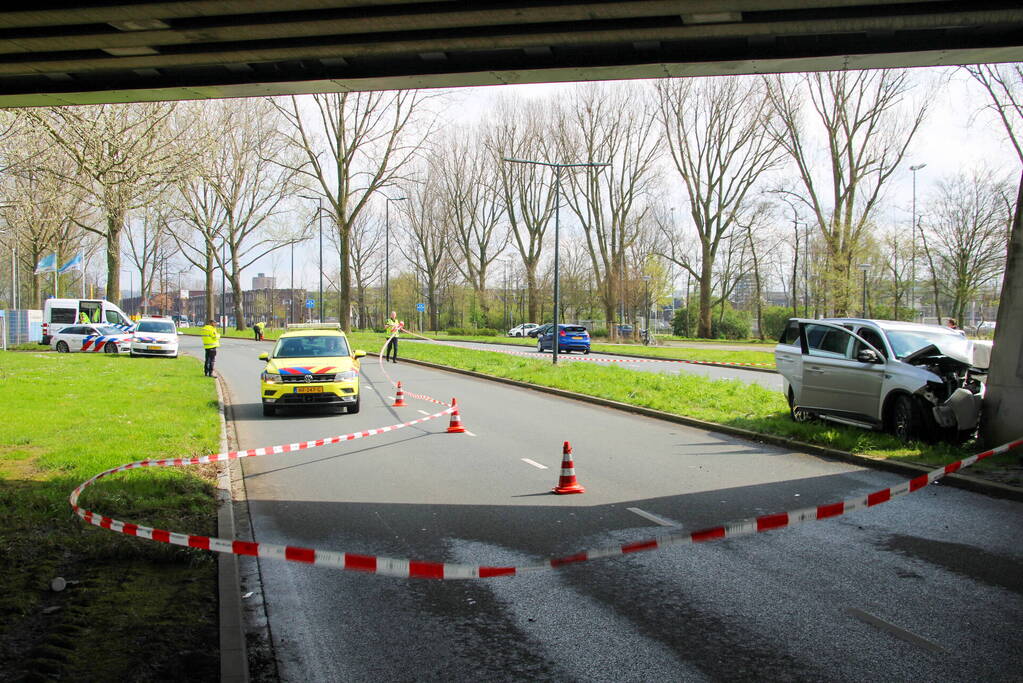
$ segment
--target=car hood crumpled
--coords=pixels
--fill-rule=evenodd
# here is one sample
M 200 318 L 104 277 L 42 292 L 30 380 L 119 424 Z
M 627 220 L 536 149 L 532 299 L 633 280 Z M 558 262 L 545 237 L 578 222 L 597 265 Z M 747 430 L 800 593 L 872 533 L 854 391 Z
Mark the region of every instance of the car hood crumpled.
M 967 366 L 983 369 L 989 368 L 992 342 L 984 340 L 969 340 L 965 339 L 946 342 L 938 342 L 930 344 L 902 358 L 903 362 L 915 365 L 922 359 L 943 356 L 961 363 Z

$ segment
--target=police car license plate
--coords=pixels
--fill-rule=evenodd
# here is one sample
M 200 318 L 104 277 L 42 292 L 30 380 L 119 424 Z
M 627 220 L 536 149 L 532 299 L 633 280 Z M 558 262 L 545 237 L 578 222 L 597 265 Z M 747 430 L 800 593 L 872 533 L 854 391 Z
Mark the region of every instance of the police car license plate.
M 308 387 L 295 387 L 295 393 L 323 393 L 323 387 L 319 386 L 312 386 Z
M 146 347 L 149 350 L 160 350 L 161 348 L 160 346 L 156 345 L 151 345 Z

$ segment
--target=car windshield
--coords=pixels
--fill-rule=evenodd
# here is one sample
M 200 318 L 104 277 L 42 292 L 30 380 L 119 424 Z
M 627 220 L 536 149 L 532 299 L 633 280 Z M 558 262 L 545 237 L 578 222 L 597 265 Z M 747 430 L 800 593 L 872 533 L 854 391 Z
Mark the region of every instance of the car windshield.
M 953 353 L 967 358 L 970 356 L 968 340 L 957 332 L 936 327 L 931 329 L 889 329 L 885 331 L 896 358 L 901 359 L 929 345 L 935 345 L 944 353 Z
M 140 332 L 164 333 L 175 334 L 175 329 L 174 324 L 170 322 L 152 321 L 140 321 L 136 329 Z
M 105 335 L 111 335 L 124 334 L 123 330 L 116 327 L 110 326 L 100 326 L 96 328 L 100 334 Z
M 349 356 L 350 354 L 346 339 L 339 336 L 306 336 L 304 337 L 289 337 L 280 339 L 273 353 L 273 357 L 280 358 L 325 357 Z

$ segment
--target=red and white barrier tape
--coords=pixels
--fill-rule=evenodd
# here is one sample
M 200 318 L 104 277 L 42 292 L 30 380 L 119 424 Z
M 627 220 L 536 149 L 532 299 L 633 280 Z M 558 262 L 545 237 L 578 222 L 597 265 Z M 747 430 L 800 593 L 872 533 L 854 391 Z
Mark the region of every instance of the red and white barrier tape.
M 558 568 L 600 558 L 614 557 L 679 545 L 731 538 L 832 518 L 860 509 L 872 507 L 920 489 L 948 474 L 956 472 L 983 459 L 1023 446 L 1023 438 L 934 470 L 896 486 L 880 490 L 865 496 L 834 503 L 761 516 L 689 533 L 679 531 L 637 542 L 591 549 L 530 565 L 508 566 L 464 565 L 390 558 L 348 552 L 248 542 L 172 532 L 123 522 L 79 507 L 77 501 L 83 491 L 98 480 L 117 472 L 148 467 L 176 467 L 250 457 L 288 453 L 380 434 L 437 418 L 455 411 L 452 406 L 439 413 L 401 424 L 313 441 L 197 457 L 140 461 L 119 466 L 96 475 L 72 491 L 69 501 L 75 513 L 90 524 L 124 534 L 166 543 L 218 552 L 297 562 L 332 568 L 405 578 L 450 579 L 474 579 L 516 575 Z

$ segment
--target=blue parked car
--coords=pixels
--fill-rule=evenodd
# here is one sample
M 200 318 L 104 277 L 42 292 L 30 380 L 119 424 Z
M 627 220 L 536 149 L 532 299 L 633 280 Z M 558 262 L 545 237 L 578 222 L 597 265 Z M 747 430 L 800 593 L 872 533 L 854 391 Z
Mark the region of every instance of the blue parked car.
M 568 324 L 558 324 L 556 332 L 559 353 L 565 353 L 576 351 L 586 354 L 590 354 L 590 335 L 584 326 Z M 555 333 L 555 325 L 547 324 L 542 327 L 537 335 L 537 351 L 541 353 L 553 349 Z

